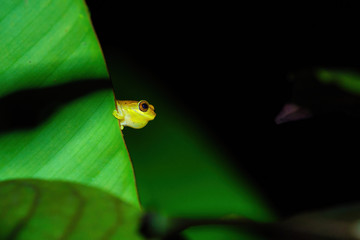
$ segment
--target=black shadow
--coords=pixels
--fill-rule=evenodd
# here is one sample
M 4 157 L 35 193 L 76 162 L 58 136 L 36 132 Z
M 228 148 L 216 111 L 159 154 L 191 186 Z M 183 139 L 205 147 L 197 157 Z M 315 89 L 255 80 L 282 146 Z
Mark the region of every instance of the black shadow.
M 0 134 L 16 130 L 22 130 L 34 128 L 38 126 L 51 116 L 59 107 L 85 95 L 104 89 L 111 89 L 112 85 L 110 80 L 100 79 L 88 79 L 59 85 L 36 89 L 30 89 L 18 91 L 10 94 L 0 99 Z

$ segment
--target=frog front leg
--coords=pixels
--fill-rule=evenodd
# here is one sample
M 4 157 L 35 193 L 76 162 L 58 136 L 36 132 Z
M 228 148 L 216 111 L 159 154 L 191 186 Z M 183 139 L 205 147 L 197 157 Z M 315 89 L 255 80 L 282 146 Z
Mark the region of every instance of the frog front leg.
M 120 121 L 120 126 L 122 131 L 124 127 L 122 124 L 122 123 L 124 119 L 124 115 L 120 113 L 116 110 L 114 110 L 112 114 L 114 114 L 112 115 Z

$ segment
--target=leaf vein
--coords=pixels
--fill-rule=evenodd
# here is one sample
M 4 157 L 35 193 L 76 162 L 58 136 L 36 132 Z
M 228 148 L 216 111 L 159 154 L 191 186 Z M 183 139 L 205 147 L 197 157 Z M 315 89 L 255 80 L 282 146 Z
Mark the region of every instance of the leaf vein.
M 78 200 L 78 205 L 76 208 L 76 210 L 64 232 L 60 238 L 58 239 L 62 240 L 67 239 L 76 228 L 76 227 L 80 220 L 82 216 L 84 211 L 84 207 L 86 203 L 86 201 L 84 197 L 78 192 L 76 188 L 74 188 L 71 184 L 67 184 L 67 188 L 68 186 L 70 188 L 72 193 L 79 201 Z
M 115 207 L 116 220 L 113 226 L 111 226 L 108 230 L 101 238 L 101 239 L 106 240 L 110 239 L 116 232 L 116 231 L 120 225 L 122 221 L 120 213 L 119 202 L 116 198 L 113 198 L 114 207 Z
M 24 186 L 22 187 L 27 187 L 32 189 L 33 190 L 35 195 L 34 198 L 34 199 L 27 213 L 18 223 L 6 238 L 7 239 L 11 240 L 12 239 L 16 239 L 17 237 L 20 233 L 23 228 L 26 227 L 27 224 L 34 214 L 38 206 L 39 202 L 40 194 L 41 196 L 40 191 L 36 186 L 26 182 L 19 182 L 18 184 Z

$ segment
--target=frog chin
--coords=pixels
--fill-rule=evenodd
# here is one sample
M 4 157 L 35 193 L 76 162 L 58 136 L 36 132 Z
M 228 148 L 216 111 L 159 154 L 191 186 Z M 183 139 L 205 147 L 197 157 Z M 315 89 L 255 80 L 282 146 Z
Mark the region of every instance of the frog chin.
M 139 119 L 134 119 L 130 117 L 126 117 L 124 121 L 124 124 L 129 127 L 136 129 L 139 129 L 145 127 L 148 121 L 147 121 L 142 118 L 141 117 L 139 122 Z
M 148 115 L 148 118 L 149 120 L 153 120 L 156 116 L 155 112 L 153 115 Z
M 141 123 L 132 123 L 132 126 L 131 127 L 135 129 L 139 129 L 145 127 L 146 126 L 148 122 L 143 122 Z

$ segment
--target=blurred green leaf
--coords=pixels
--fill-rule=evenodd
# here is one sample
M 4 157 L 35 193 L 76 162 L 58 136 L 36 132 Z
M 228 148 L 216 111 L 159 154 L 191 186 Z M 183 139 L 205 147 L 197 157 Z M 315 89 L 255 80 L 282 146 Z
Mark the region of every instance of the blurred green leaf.
M 238 239 L 245 240 L 264 240 L 267 239 L 261 236 L 258 236 L 252 233 L 244 231 L 244 229 L 235 229 L 230 227 L 222 226 L 216 226 L 212 225 L 210 226 L 203 226 L 193 227 L 186 230 L 185 233 L 188 238 L 192 240 L 213 239 L 240 240 Z
M 351 93 L 358 94 L 360 94 L 360 74 L 353 71 L 339 70 L 333 70 L 321 69 L 317 71 L 317 76 L 320 82 L 327 84 L 334 84 L 347 91 Z
M 118 94 L 126 99 L 135 99 L 144 98 L 154 105 L 158 117 L 140 132 L 132 129 L 124 129 L 124 135 L 133 161 L 139 193 L 142 205 L 146 209 L 154 209 L 169 216 L 198 217 L 221 217 L 233 214 L 260 221 L 270 221 L 275 219 L 274 214 L 261 195 L 252 184 L 244 172 L 236 170 L 231 165 L 232 158 L 218 141 L 214 140 L 202 125 L 181 106 L 182 99 L 175 99 L 169 94 L 148 75 L 141 73 L 137 66 L 132 65 L 122 59 L 120 54 L 116 54 L 116 49 L 110 48 L 107 52 L 108 67 L 112 77 L 114 87 Z M 234 239 L 234 233 L 211 227 L 192 228 L 185 231 L 189 239 L 206 239 L 211 234 L 223 235 L 223 239 Z M 237 239 L 254 239 L 236 233 Z M 218 126 L 210 131 L 221 131 Z M 198 104 L 198 99 L 194 99 L 194 104 Z M 121 90 L 126 88 L 126 92 Z
M 47 240 L 56 239 L 143 239 L 138 233 L 138 227 L 141 215 L 140 210 L 101 190 L 83 185 L 68 182 L 36 180 L 25 179 L 0 182 L 0 239 L 24 239 L 29 240 L 34 239 L 38 240 L 45 239 Z
M 85 3 L 81 0 L 30 0 L 9 0 L 1 2 L 0 13 L 0 81 L 1 85 L 0 96 L 9 111 L 1 111 L 2 118 L 19 119 L 24 122 L 31 121 L 34 116 L 27 110 L 31 107 L 37 110 L 48 107 L 46 103 L 54 101 L 56 107 L 53 114 L 47 120 L 40 114 L 41 121 L 38 126 L 26 130 L 18 129 L 0 135 L 0 179 L 33 178 L 67 180 L 99 187 L 138 207 L 139 205 L 131 162 L 117 122 L 112 115 L 114 104 L 112 91 L 107 90 L 85 95 L 81 90 L 86 88 L 86 82 L 101 78 L 109 81 L 106 67 L 102 53 L 91 23 Z M 43 94 L 48 97 L 30 107 L 31 100 Z M 3 100 L 15 91 L 16 97 L 14 103 Z M 22 90 L 28 89 L 26 98 L 21 97 Z M 46 95 L 50 85 L 53 89 L 50 96 Z M 65 82 L 77 83 L 80 88 L 70 84 L 64 85 Z M 75 97 L 63 99 L 75 92 Z M 37 92 L 30 89 L 39 88 Z

